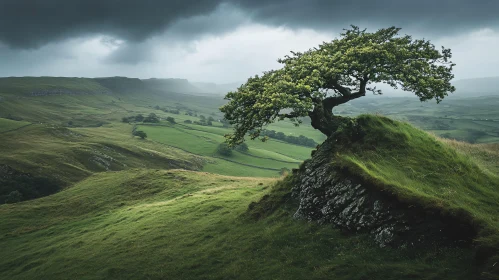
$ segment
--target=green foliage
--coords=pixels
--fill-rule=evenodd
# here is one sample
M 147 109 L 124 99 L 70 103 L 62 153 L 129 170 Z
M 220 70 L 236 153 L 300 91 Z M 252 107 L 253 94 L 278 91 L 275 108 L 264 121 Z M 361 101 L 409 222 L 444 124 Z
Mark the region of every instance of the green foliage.
M 166 119 L 169 123 L 174 124 L 176 124 L 176 122 L 174 118 L 172 117 L 167 117 Z
M 6 204 L 15 203 L 22 201 L 23 195 L 17 190 L 11 192 L 6 196 L 4 201 Z
M 133 133 L 134 136 L 137 136 L 141 138 L 142 139 L 143 139 L 147 138 L 147 134 L 143 131 L 139 130 L 135 131 Z
M 150 113 L 147 117 L 143 119 L 143 122 L 148 123 L 159 123 L 159 119 L 155 113 Z
M 184 123 L 188 124 L 192 124 L 193 122 L 190 120 L 185 120 Z
M 249 150 L 249 148 L 247 144 L 246 143 L 242 143 L 238 145 L 235 147 L 235 151 L 236 150 L 240 152 L 248 152 Z
M 135 120 L 136 122 L 140 122 L 144 121 L 144 116 L 141 114 L 137 114 L 139 115 L 135 116 Z
M 36 176 L 14 169 L 7 165 L 0 165 L 0 204 L 5 203 L 15 203 L 24 200 L 34 199 L 52 194 L 60 190 L 60 186 L 55 180 L 44 177 Z
M 370 33 L 353 26 L 338 38 L 305 52 L 292 52 L 292 55 L 279 60 L 283 65 L 282 69 L 265 72 L 264 75 L 252 77 L 236 91 L 228 93 L 225 98 L 230 101 L 220 108 L 226 119 L 235 125 L 233 134 L 227 135 L 227 141 L 231 146 L 242 142 L 248 132 L 252 140 L 259 137 L 263 127 L 277 120 L 289 119 L 298 125 L 302 122 L 301 117 L 310 117 L 314 127 L 329 136 L 339 124 L 335 123 L 332 111 L 334 107 L 363 96 L 368 92 L 379 94 L 383 93 L 374 87 L 373 83 L 385 83 L 394 88 L 400 88 L 405 91 L 413 92 L 422 101 L 434 99 L 438 102 L 455 89 L 450 83 L 453 77 L 452 71 L 454 64 L 450 61 L 451 50 L 443 48 L 440 52 L 427 40 L 413 39 L 410 35 L 398 36 L 400 28 L 392 27 L 383 29 Z
M 230 148 L 229 145 L 225 143 L 222 143 L 218 145 L 217 149 L 217 153 L 223 156 L 227 156 L 228 157 L 232 156 L 232 152 L 233 153 L 231 146 Z
M 273 130 L 263 130 L 260 132 L 260 136 L 277 139 L 286 142 L 294 144 L 299 145 L 310 147 L 316 147 L 318 144 L 313 139 L 305 137 L 306 136 L 301 135 L 297 137 L 295 136 L 290 135 L 286 135 L 282 132 L 277 132 Z

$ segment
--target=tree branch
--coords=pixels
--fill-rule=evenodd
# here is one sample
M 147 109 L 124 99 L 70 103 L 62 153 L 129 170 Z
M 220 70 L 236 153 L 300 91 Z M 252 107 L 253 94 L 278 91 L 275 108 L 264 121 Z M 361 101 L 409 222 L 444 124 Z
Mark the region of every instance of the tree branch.
M 333 107 L 346 103 L 351 100 L 364 96 L 365 96 L 366 92 L 366 88 L 367 82 L 368 81 L 367 74 L 365 74 L 363 78 L 363 79 L 360 80 L 360 88 L 358 92 L 352 93 L 347 89 L 341 86 L 336 82 L 338 81 L 333 82 L 335 83 L 344 90 L 348 90 L 348 95 L 346 95 L 342 94 L 342 96 L 330 97 L 324 98 L 323 103 L 324 109 L 328 110 L 332 110 Z
M 300 115 L 296 113 L 292 112 L 294 113 L 280 114 L 278 114 L 278 116 L 291 119 L 293 118 L 297 118 L 301 116 Z
M 347 96 L 351 94 L 351 93 L 350 89 L 344 87 L 339 84 L 337 80 L 333 80 L 332 82 L 331 80 L 332 87 L 338 91 L 342 96 Z

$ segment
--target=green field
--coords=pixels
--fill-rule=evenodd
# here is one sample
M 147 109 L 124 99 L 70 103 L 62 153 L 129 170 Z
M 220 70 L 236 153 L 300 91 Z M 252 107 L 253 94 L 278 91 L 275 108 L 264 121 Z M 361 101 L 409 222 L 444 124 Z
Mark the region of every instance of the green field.
M 21 121 L 17 121 L 8 119 L 0 118 L 0 133 L 4 133 L 10 131 L 16 130 L 21 128 L 30 124 L 29 122 Z
M 33 201 L 0 207 L 0 247 L 0 278 L 5 279 L 350 279 L 406 279 L 425 274 L 425 279 L 469 279 L 473 276 L 472 253 L 466 250 L 445 249 L 425 250 L 400 250 L 379 248 L 365 235 L 347 236 L 330 227 L 296 221 L 291 218 L 293 204 L 263 219 L 255 220 L 246 214 L 249 203 L 257 200 L 268 191 L 273 182 L 266 179 L 226 177 L 209 174 L 178 171 L 132 170 L 95 175 L 58 194 Z
M 201 156 L 214 158 L 204 166 L 203 171 L 213 172 L 226 175 L 245 176 L 265 176 L 278 177 L 280 168 L 297 168 L 306 154 L 310 154 L 311 149 L 308 148 L 271 140 L 267 143 L 260 143 L 256 141 L 252 141 L 248 142 L 249 150 L 246 154 L 234 150 L 232 156 L 228 157 L 217 155 L 216 150 L 218 145 L 224 141 L 223 133 L 230 133 L 229 129 L 207 127 L 194 125 L 192 126 L 178 124 L 169 126 L 154 126 L 140 125 L 137 129 L 147 132 L 148 139 L 161 143 Z M 274 146 L 279 146 L 278 152 L 271 150 Z
M 433 132 L 437 135 L 445 138 L 474 143 L 499 143 L 499 97 L 495 96 L 468 98 L 455 98 L 451 95 L 439 104 L 432 102 L 426 102 L 422 103 L 414 98 L 399 97 L 395 98 L 373 97 L 356 100 L 341 106 L 336 109 L 337 113 L 348 116 L 354 116 L 367 113 L 384 115 L 396 119 L 406 121 L 424 130 Z

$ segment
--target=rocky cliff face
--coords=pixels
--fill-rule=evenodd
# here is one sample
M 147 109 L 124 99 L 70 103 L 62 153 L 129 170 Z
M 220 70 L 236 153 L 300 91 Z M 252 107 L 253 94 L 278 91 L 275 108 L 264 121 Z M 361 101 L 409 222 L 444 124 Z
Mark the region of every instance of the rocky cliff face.
M 475 233 L 471 226 L 462 223 L 452 217 L 444 217 L 438 213 L 398 201 L 395 197 L 364 181 L 347 170 L 335 167 L 334 162 L 335 146 L 332 140 L 328 140 L 319 147 L 311 159 L 305 162 L 300 169 L 294 171 L 294 182 L 293 194 L 299 201 L 299 207 L 294 215 L 296 218 L 316 221 L 322 224 L 331 224 L 348 231 L 370 233 L 379 246 L 408 247 L 424 243 L 429 244 L 469 245 Z

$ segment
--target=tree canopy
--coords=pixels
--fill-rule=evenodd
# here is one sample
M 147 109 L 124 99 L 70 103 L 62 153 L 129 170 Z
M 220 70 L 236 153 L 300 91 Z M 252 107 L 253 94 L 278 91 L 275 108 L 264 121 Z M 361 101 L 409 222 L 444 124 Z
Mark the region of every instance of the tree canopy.
M 333 133 L 341 122 L 341 118 L 333 114 L 333 108 L 337 106 L 370 93 L 381 96 L 382 91 L 376 88 L 376 84 L 384 83 L 394 88 L 413 93 L 422 101 L 435 99 L 437 103 L 455 89 L 450 82 L 454 76 L 451 50 L 443 47 L 439 50 L 429 41 L 422 39 L 413 39 L 410 35 L 399 36 L 400 28 L 394 27 L 385 28 L 371 33 L 354 25 L 342 32 L 340 37 L 323 43 L 317 47 L 304 52 L 294 52 L 277 61 L 283 65 L 282 69 L 268 71 L 250 78 L 234 92 L 229 92 L 225 98 L 230 101 L 220 108 L 226 118 L 234 127 L 234 133 L 226 136 L 229 145 L 236 145 L 243 142 L 247 133 L 253 140 L 261 135 L 263 127 L 277 120 L 289 119 L 297 126 L 302 122 L 301 118 L 310 117 L 312 126 L 328 136 Z

